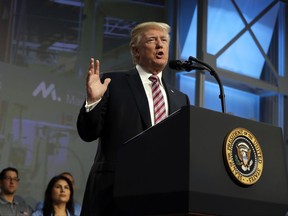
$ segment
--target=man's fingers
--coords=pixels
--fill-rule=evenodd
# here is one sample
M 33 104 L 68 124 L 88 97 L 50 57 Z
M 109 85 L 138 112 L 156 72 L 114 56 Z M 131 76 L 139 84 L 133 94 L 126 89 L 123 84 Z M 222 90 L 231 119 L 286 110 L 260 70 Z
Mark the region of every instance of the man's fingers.
M 94 69 L 95 67 L 94 73 L 99 75 L 100 71 L 99 73 L 100 68 L 100 64 L 99 60 L 96 60 L 95 63 Z
M 103 84 L 107 86 L 108 86 L 111 81 L 111 79 L 109 78 L 107 78 L 105 79 Z
M 90 63 L 88 71 L 91 75 L 92 74 L 94 73 L 94 58 L 90 58 Z

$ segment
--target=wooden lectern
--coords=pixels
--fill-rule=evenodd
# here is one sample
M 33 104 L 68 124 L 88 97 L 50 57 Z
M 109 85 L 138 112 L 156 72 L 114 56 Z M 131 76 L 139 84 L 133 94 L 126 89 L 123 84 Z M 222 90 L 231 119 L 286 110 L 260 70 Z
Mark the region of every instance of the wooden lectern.
M 119 150 L 115 178 L 114 198 L 124 216 L 161 215 L 213 215 L 236 216 L 284 216 L 288 209 L 288 188 L 287 173 L 282 132 L 280 128 L 250 120 L 197 107 L 189 106 L 182 108 L 160 123 L 138 135 L 125 143 Z M 223 148 L 227 134 L 235 128 L 245 128 L 253 133 L 257 139 L 263 154 L 263 168 L 261 176 L 254 185 L 241 185 L 231 174 L 228 169 L 223 156 Z

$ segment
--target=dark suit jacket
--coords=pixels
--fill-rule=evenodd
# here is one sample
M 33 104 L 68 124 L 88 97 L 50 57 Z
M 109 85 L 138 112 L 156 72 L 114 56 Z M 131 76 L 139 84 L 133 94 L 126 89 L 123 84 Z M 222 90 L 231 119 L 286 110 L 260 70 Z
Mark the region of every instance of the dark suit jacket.
M 134 69 L 129 71 L 109 73 L 103 74 L 102 78 L 111 77 L 111 82 L 107 90 L 101 101 L 94 109 L 87 113 L 84 106 L 81 109 L 78 118 L 77 125 L 78 133 L 83 140 L 89 142 L 99 138 L 99 143 L 97 152 L 94 163 L 91 169 L 87 184 L 82 207 L 82 212 L 81 216 L 96 216 L 120 215 L 120 213 L 116 213 L 116 208 L 113 203 L 113 184 L 115 164 L 116 157 L 119 146 L 129 139 L 148 128 L 152 126 L 150 115 L 148 101 L 144 88 L 137 70 Z M 169 115 L 182 107 L 189 104 L 189 100 L 187 96 L 177 90 L 166 85 L 163 80 L 168 99 Z

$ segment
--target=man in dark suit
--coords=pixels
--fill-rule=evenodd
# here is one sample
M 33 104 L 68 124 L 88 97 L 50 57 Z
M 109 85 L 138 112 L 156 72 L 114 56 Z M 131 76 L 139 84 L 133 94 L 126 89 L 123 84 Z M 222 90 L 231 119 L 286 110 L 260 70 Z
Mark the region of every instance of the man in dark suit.
M 129 71 L 122 72 L 106 73 L 100 78 L 100 64 L 98 60 L 91 59 L 86 82 L 87 97 L 86 102 L 81 109 L 78 117 L 77 126 L 78 132 L 81 138 L 85 141 L 90 142 L 99 138 L 99 144 L 95 160 L 90 172 L 82 205 L 82 209 L 81 216 L 101 216 L 120 215 L 113 200 L 113 186 L 116 156 L 118 148 L 126 141 L 141 132 L 155 124 L 153 100 L 151 87 L 152 83 L 149 78 L 152 74 L 158 76 L 160 83 L 160 89 L 164 96 L 165 108 L 163 108 L 166 116 L 181 108 L 182 106 L 189 105 L 189 100 L 186 95 L 173 88 L 166 85 L 162 77 L 162 72 L 167 64 L 168 60 L 170 36 L 169 37 L 170 28 L 167 24 L 155 22 L 148 22 L 137 25 L 131 32 L 131 37 L 130 48 L 135 68 Z

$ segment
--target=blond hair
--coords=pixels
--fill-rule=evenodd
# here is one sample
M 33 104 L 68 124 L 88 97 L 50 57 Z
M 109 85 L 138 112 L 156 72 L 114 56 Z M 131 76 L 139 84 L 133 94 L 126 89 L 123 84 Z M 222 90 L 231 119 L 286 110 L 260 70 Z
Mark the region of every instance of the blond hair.
M 147 22 L 141 23 L 135 26 L 132 30 L 130 34 L 131 36 L 130 47 L 130 51 L 132 58 L 133 63 L 137 64 L 138 60 L 138 58 L 136 55 L 135 50 L 134 48 L 138 46 L 140 42 L 144 32 L 150 29 L 159 29 L 163 31 L 163 32 L 167 34 L 168 42 L 169 44 L 170 42 L 170 36 L 169 34 L 171 29 L 169 25 L 165 23 L 159 22 L 155 22 L 151 21 L 153 22 Z

